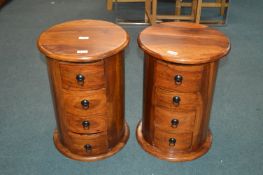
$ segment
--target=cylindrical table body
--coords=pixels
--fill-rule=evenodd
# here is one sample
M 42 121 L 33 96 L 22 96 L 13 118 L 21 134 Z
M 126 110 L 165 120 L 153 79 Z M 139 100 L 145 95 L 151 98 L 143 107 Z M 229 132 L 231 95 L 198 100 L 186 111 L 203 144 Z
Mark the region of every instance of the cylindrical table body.
M 86 161 L 92 161 L 102 159 L 111 156 L 120 150 L 127 142 L 129 135 L 129 129 L 124 117 L 124 48 L 128 45 L 129 38 L 126 32 L 120 27 L 114 24 L 105 21 L 85 20 L 71 21 L 54 26 L 42 33 L 38 42 L 38 46 L 42 53 L 46 55 L 51 88 L 53 95 L 53 101 L 56 115 L 57 127 L 54 133 L 54 142 L 58 150 L 67 157 L 77 160 Z
M 170 22 L 154 25 L 145 29 L 139 36 L 138 41 L 139 45 L 145 53 L 144 68 L 144 87 L 143 110 L 143 117 L 137 128 L 137 140 L 145 151 L 161 159 L 172 161 L 187 161 L 195 159 L 206 153 L 210 148 L 212 141 L 212 136 L 209 127 L 209 122 L 212 100 L 218 65 L 218 60 L 226 55 L 230 48 L 229 41 L 225 35 L 218 31 L 202 25 L 187 23 Z

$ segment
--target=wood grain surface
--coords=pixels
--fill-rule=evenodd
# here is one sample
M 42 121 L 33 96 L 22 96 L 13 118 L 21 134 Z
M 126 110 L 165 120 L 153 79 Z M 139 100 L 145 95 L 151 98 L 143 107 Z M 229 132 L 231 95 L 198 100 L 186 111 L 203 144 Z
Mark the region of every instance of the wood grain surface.
M 48 29 L 41 34 L 39 38 L 37 43 L 38 47 L 43 54 L 51 58 L 64 61 L 77 62 L 87 62 L 104 59 L 117 53 L 124 49 L 128 45 L 129 39 L 127 32 L 117 25 L 109 22 L 96 20 L 79 20 L 75 21 L 71 21 L 56 25 Z
M 105 75 L 106 87 L 107 105 L 106 103 L 107 111 L 107 128 L 109 144 L 109 147 L 113 147 L 118 143 L 125 133 L 125 78 L 124 51 L 123 53 L 123 51 L 107 59 L 105 59 Z
M 170 64 L 169 66 L 175 67 L 173 73 L 175 75 L 179 72 L 190 72 L 194 73 L 193 70 L 198 74 L 202 74 L 198 80 L 194 79 L 188 78 L 192 74 L 184 74 L 184 79 L 188 79 L 187 82 L 183 80 L 180 86 L 185 87 L 177 89 L 174 78 L 166 81 L 170 83 L 163 84 L 158 82 L 160 79 L 156 73 L 157 69 L 156 65 L 160 64 L 160 60 L 146 54 L 145 65 L 151 65 L 151 67 L 146 66 L 145 74 L 144 87 L 148 89 L 144 97 L 144 111 L 142 120 L 137 129 L 137 137 L 138 141 L 144 150 L 159 158 L 170 161 L 187 161 L 195 159 L 206 153 L 209 149 L 211 145 L 211 135 L 209 132 L 209 128 L 210 112 L 212 103 L 213 91 L 216 78 L 217 66 L 218 61 L 204 64 L 193 65 L 189 65 L 169 63 L 162 61 L 162 64 Z M 171 119 L 176 119 L 180 121 L 176 128 L 171 127 Z M 178 106 L 173 103 L 173 96 L 179 96 L 181 100 Z M 175 147 L 171 147 L 168 142 L 170 138 L 176 139 Z M 200 81 L 193 91 L 192 84 L 197 81 Z M 149 82 L 146 78 L 148 78 L 149 72 L 153 72 L 150 77 Z
M 90 90 L 99 89 L 105 87 L 104 70 L 104 62 L 102 61 L 97 61 L 99 62 L 89 63 L 85 63 L 81 64 L 75 63 L 76 64 L 70 63 L 60 63 L 60 69 L 62 77 L 62 85 L 64 89 L 71 90 L 78 90 L 76 91 L 85 90 Z M 84 76 L 84 80 L 82 84 L 78 83 L 75 76 L 80 75 Z
M 106 153 L 108 150 L 107 133 L 105 132 L 100 133 L 96 134 L 84 135 L 86 134 L 77 134 L 69 132 L 68 133 L 66 138 L 64 141 L 65 146 L 71 150 L 71 151 L 80 155 L 89 156 L 101 154 Z M 91 147 L 91 151 L 86 151 L 84 147 L 85 144 L 89 144 Z
M 188 151 L 176 152 L 176 154 L 172 152 L 171 153 L 171 149 L 163 151 L 165 149 L 159 149 L 148 142 L 145 139 L 143 135 L 142 128 L 142 122 L 139 122 L 136 132 L 136 137 L 140 145 L 145 151 L 154 156 L 160 159 L 168 161 L 175 162 L 190 161 L 198 158 L 205 154 L 209 149 L 211 147 L 212 141 L 212 136 L 210 131 L 208 131 L 207 137 L 204 143 L 197 149 L 193 151 Z
M 62 62 L 55 59 L 47 58 L 51 88 L 53 95 L 55 111 L 56 111 L 57 128 L 54 134 L 54 141 L 57 148 L 61 153 L 70 158 L 83 161 L 94 161 L 104 159 L 115 154 L 124 147 L 129 137 L 129 128 L 127 124 L 125 124 L 124 109 L 124 52 L 122 51 L 108 58 L 94 62 L 77 64 L 78 63 Z M 76 79 L 76 74 L 81 73 L 86 77 L 83 85 L 79 85 Z M 84 108 L 80 102 L 85 99 L 89 101 L 89 108 Z M 82 124 L 83 121 L 89 121 L 89 128 L 84 128 Z M 84 146 L 88 144 L 92 147 L 91 151 L 86 151 Z M 97 76 L 97 81 L 91 77 L 92 75 Z M 90 82 L 92 85 L 84 84 Z M 66 83 L 67 88 L 64 87 Z
M 161 61 L 157 61 L 155 65 L 155 73 L 156 81 L 155 79 L 156 86 L 172 90 L 175 90 L 179 92 L 194 92 L 199 91 L 201 80 L 202 79 L 203 67 L 200 65 L 193 65 L 187 66 L 186 70 L 186 65 L 182 65 L 174 63 L 175 64 L 168 63 Z M 182 78 L 182 83 L 178 84 L 176 84 L 175 77 L 179 74 Z
M 125 121 L 124 102 L 124 49 L 127 45 L 129 41 L 129 37 L 123 29 L 115 24 L 103 21 L 89 20 L 80 20 L 78 21 L 72 21 L 56 25 L 42 33 L 38 41 L 38 46 L 41 52 L 46 56 L 48 65 L 48 70 L 56 115 L 57 127 L 54 133 L 54 142 L 58 150 L 67 157 L 77 160 L 86 161 L 94 161 L 103 159 L 113 155 L 122 149 L 125 145 L 129 137 L 129 127 Z
M 68 113 L 65 118 L 66 118 L 66 124 L 68 129 L 72 132 L 80 134 L 94 134 L 102 132 L 107 130 L 106 124 L 106 120 L 105 116 L 93 115 L 89 116 L 85 116 L 75 115 Z M 85 121 L 89 122 L 89 127 L 83 127 L 83 122 Z
M 159 88 L 156 88 L 155 95 L 154 104 L 157 106 L 163 107 L 169 109 L 179 110 L 184 109 L 194 109 L 196 105 L 200 104 L 198 99 L 200 95 L 199 94 L 191 93 L 183 93 L 175 91 L 170 91 Z M 177 105 L 176 106 L 173 102 L 173 97 L 175 96 L 179 96 L 180 98 L 181 99 L 179 104 Z
M 154 61 L 155 59 L 149 55 L 145 55 L 144 64 L 144 76 L 143 95 L 143 108 L 142 129 L 144 139 L 149 143 L 152 144 L 154 137 L 154 104 L 153 106 L 154 100 L 154 94 L 153 96 L 155 76 L 153 76 L 154 74 Z
M 194 110 L 186 110 L 188 111 L 182 110 L 166 110 L 162 108 L 158 107 L 155 107 L 155 114 L 156 114 L 154 123 L 155 127 L 156 128 L 160 128 L 167 131 L 173 132 L 177 131 L 182 132 L 186 132 L 193 131 L 195 122 L 196 115 L 196 111 Z M 179 122 L 176 128 L 171 125 L 171 122 L 174 118 L 175 119 L 179 121 Z
M 138 44 L 145 53 L 144 66 L 144 83 L 143 114 L 142 121 L 138 125 L 136 134 L 138 142 L 145 151 L 161 159 L 178 162 L 179 161 L 189 161 L 197 158 L 205 154 L 211 146 L 212 142 L 212 135 L 209 129 L 210 114 L 217 71 L 219 60 L 223 58 L 229 51 L 230 45 L 228 38 L 220 32 L 202 25 L 185 23 L 171 22 L 152 26 L 145 29 L 140 35 L 138 39 Z
M 112 156 L 121 150 L 126 144 L 128 140 L 129 136 L 129 128 L 126 122 L 123 136 L 115 146 L 111 148 L 108 148 L 106 153 L 105 151 L 100 149 L 96 149 L 96 151 L 92 156 L 91 153 L 89 155 L 84 153 L 83 150 L 78 149 L 76 152 L 78 153 L 73 152 L 69 149 L 63 145 L 60 139 L 60 136 L 57 130 L 54 131 L 54 137 L 53 137 L 56 148 L 64 155 L 72 159 L 81 161 L 85 161 L 89 162 L 94 161 L 105 159 L 111 156 Z M 98 151 L 100 152 L 98 155 Z M 81 147 L 76 147 L 79 148 Z M 103 152 L 105 153 L 100 153 Z
M 64 110 L 70 113 L 78 115 L 84 115 L 101 114 L 105 114 L 106 112 L 106 100 L 105 89 L 99 89 L 101 90 L 87 91 L 84 93 L 80 91 L 72 92 L 64 92 L 64 98 L 62 99 L 60 99 L 64 101 Z M 89 107 L 86 109 L 84 109 L 81 103 L 82 100 L 88 100 L 89 102 Z
M 177 133 L 167 132 L 156 127 L 155 132 L 154 145 L 164 152 L 171 152 L 169 153 L 175 152 L 186 151 L 190 150 L 191 146 L 192 138 L 192 132 Z M 169 143 L 169 139 L 171 138 L 175 138 L 176 140 L 176 141 L 175 145 L 170 145 Z
M 205 63 L 215 61 L 225 56 L 229 52 L 230 48 L 230 42 L 228 38 L 221 32 L 215 29 L 210 28 L 204 25 L 196 24 L 192 23 L 176 22 L 169 22 L 165 23 L 157 24 L 147 28 L 141 32 L 138 38 L 138 43 L 141 48 L 146 52 L 156 58 L 174 63 L 193 64 Z

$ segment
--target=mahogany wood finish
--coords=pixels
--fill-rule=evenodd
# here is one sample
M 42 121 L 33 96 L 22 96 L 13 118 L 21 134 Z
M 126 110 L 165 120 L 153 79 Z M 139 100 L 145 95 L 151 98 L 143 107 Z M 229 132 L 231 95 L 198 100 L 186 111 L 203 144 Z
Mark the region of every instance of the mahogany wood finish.
M 118 53 L 124 49 L 127 45 L 129 41 L 129 37 L 126 31 L 124 31 L 121 27 L 109 22 L 102 21 L 96 20 L 77 20 L 63 23 L 52 27 L 42 33 L 40 37 L 38 42 L 40 51 L 44 53 L 47 57 L 54 58 L 57 60 L 75 62 L 88 62 L 101 60 L 109 57 Z
M 158 25 L 154 25 L 144 30 L 140 35 L 138 41 L 141 48 L 147 53 L 160 60 L 174 63 L 189 64 L 198 64 L 210 62 L 215 61 L 225 56 L 228 52 L 230 48 L 229 41 L 224 34 L 217 30 L 215 30 L 204 25 L 200 25 L 189 23 L 178 23 L 169 22 Z
M 129 128 L 125 121 L 124 114 L 124 49 L 128 44 L 129 40 L 129 36 L 121 27 L 109 22 L 93 20 L 80 20 L 78 21 L 71 21 L 56 25 L 45 31 L 40 36 L 38 42 L 38 46 L 41 52 L 46 56 L 47 60 L 50 83 L 53 95 L 53 102 L 56 114 L 57 128 L 54 133 L 54 142 L 58 150 L 67 157 L 77 160 L 86 161 L 93 161 L 103 159 L 113 155 L 122 149 L 125 145 L 129 136 Z
M 104 87 L 105 87 L 104 72 L 104 62 L 102 61 L 98 61 L 98 62 L 87 64 L 89 65 L 75 64 L 61 64 L 60 67 L 61 72 L 62 76 L 63 87 L 64 89 L 75 90 L 85 90 L 100 89 Z M 78 83 L 76 83 L 76 77 L 77 75 L 81 75 L 85 77 L 83 81 L 81 81 Z M 78 73 L 81 72 L 81 74 Z
M 144 76 L 144 84 L 143 117 L 137 128 L 137 140 L 144 150 L 158 158 L 170 161 L 189 161 L 198 158 L 207 152 L 211 146 L 212 140 L 212 136 L 209 130 L 209 126 L 210 113 L 216 77 L 218 63 L 220 59 L 227 55 L 230 49 L 230 43 L 228 38 L 223 33 L 200 24 L 173 22 L 154 25 L 145 29 L 139 36 L 138 41 L 139 45 L 145 53 Z
M 105 116 L 101 116 L 97 115 L 87 117 L 83 116 L 81 116 L 77 118 L 72 114 L 68 113 L 66 116 L 67 121 L 66 119 L 65 123 L 67 124 L 70 131 L 75 133 L 88 134 L 98 133 L 106 131 L 106 129 L 107 129 Z

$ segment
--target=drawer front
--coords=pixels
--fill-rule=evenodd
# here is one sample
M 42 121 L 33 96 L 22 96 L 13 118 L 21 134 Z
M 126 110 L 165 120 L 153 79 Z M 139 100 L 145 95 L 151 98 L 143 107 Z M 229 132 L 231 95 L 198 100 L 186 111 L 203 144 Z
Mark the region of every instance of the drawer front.
M 88 90 L 99 89 L 105 87 L 104 74 L 104 68 L 103 61 L 98 61 L 100 62 L 81 64 L 73 64 L 60 63 L 60 67 L 62 82 L 62 86 L 64 89 L 71 90 Z
M 199 100 L 200 98 L 198 92 L 197 94 L 191 93 L 183 93 L 174 91 L 170 91 L 158 88 L 157 89 L 156 87 L 155 92 L 156 90 L 154 103 L 157 107 L 158 106 L 170 109 L 177 109 L 177 110 L 181 109 L 185 109 L 189 110 L 197 108 L 195 107 L 200 104 Z
M 182 92 L 195 92 L 200 90 L 201 84 L 201 80 L 202 76 L 203 66 L 193 66 L 185 65 L 169 64 L 164 62 L 158 61 L 157 60 L 155 67 L 155 78 L 156 76 L 155 84 L 157 87 L 161 87 Z
M 155 107 L 155 120 L 154 122 L 156 127 L 164 130 L 174 132 L 172 131 L 189 132 L 193 131 L 195 122 L 196 112 L 195 110 L 187 111 L 176 111 L 178 110 L 173 111 L 167 110 L 159 107 Z
M 106 120 L 107 119 L 102 117 L 104 116 L 89 116 L 91 117 L 85 116 L 79 116 L 71 114 L 67 114 L 67 116 L 66 116 L 68 123 L 67 121 L 68 128 L 71 132 L 83 134 L 89 134 L 102 132 L 107 130 Z
M 87 135 L 80 134 L 68 133 L 68 138 L 64 141 L 66 146 L 73 152 L 80 155 L 87 155 L 85 156 L 101 154 L 107 152 L 108 148 L 108 144 L 107 137 L 106 133 L 95 134 Z
M 166 132 L 157 128 L 155 128 L 155 131 L 154 144 L 157 148 L 165 152 L 187 151 L 188 150 L 191 148 L 192 140 L 192 132 L 180 133 L 176 133 Z
M 94 114 L 105 114 L 106 112 L 106 98 L 105 89 L 99 89 L 101 90 L 87 91 L 81 92 L 76 91 L 72 93 L 67 91 L 68 92 L 64 92 L 64 104 L 65 110 L 69 113 L 76 115 L 81 115 L 88 116 Z

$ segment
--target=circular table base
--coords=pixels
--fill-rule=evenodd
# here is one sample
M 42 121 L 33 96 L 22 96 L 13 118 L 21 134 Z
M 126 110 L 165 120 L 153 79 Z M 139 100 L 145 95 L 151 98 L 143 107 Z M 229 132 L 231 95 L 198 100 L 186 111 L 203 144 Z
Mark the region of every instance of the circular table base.
M 59 136 L 57 130 L 54 131 L 53 137 L 54 143 L 56 147 L 59 151 L 61 153 L 67 157 L 75 160 L 84 161 L 88 161 L 86 162 L 101 160 L 109 157 L 115 154 L 121 150 L 125 145 L 126 144 L 129 137 L 129 128 L 127 123 L 125 123 L 125 132 L 123 136 L 117 145 L 110 150 L 109 152 L 102 154 L 89 157 L 85 156 L 83 156 L 73 153 L 60 142 Z
M 170 154 L 162 152 L 161 151 L 144 140 L 142 132 L 142 122 L 139 122 L 138 126 L 137 127 L 136 134 L 137 140 L 142 148 L 147 152 L 152 155 L 160 159 L 169 161 L 174 162 L 180 162 L 193 160 L 198 158 L 207 153 L 211 146 L 212 142 L 212 135 L 210 131 L 211 130 L 209 130 L 207 138 L 205 142 L 199 149 L 192 152 L 188 152 L 184 153 L 182 152 L 174 154 Z

